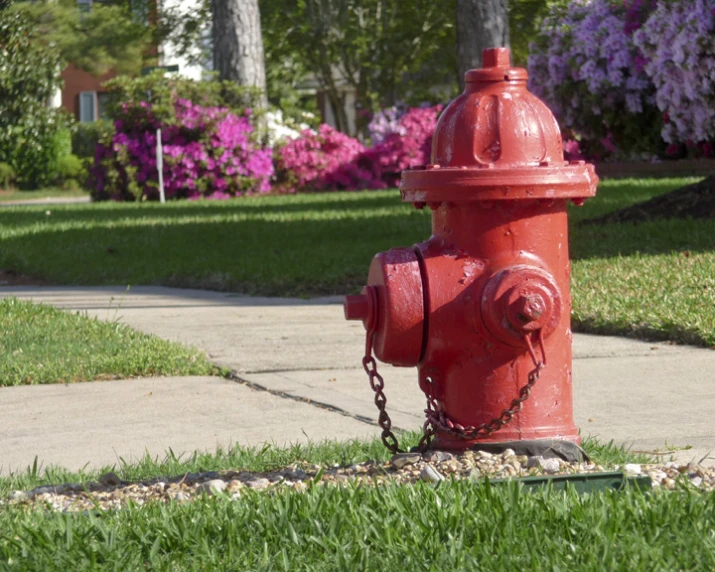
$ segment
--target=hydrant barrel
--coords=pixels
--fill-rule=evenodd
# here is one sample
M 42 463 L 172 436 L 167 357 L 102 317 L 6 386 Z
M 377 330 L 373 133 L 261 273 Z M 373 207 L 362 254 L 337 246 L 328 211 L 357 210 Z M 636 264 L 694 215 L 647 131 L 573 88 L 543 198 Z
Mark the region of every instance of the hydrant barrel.
M 400 323 L 399 315 L 410 315 L 410 305 L 418 304 L 413 313 L 421 317 L 405 322 L 421 329 L 421 337 L 413 336 L 409 359 L 396 361 L 377 354 L 378 358 L 396 365 L 418 365 L 419 385 L 428 396 L 428 423 L 436 432 L 434 447 L 457 450 L 481 445 L 556 439 L 579 443 L 578 431 L 573 422 L 567 204 L 594 196 L 598 180 L 591 164 L 564 161 L 559 126 L 547 106 L 526 89 L 527 70 L 510 67 L 508 48 L 496 48 L 483 52 L 484 68 L 467 72 L 465 91 L 445 108 L 434 131 L 431 164 L 403 172 L 400 185 L 402 199 L 419 207 L 428 204 L 432 212 L 432 237 L 412 247 L 413 256 L 401 256 L 411 269 L 370 273 L 368 284 L 375 289 L 375 315 L 389 315 L 392 324 Z M 411 295 L 405 288 L 390 287 L 390 297 L 380 294 L 395 274 L 412 276 L 410 289 L 419 282 L 420 296 Z M 388 347 L 393 336 L 392 327 L 380 318 L 372 326 Z M 346 314 L 363 320 L 363 300 L 346 301 Z M 393 335 L 404 340 L 405 328 Z M 396 259 L 389 251 L 378 256 Z

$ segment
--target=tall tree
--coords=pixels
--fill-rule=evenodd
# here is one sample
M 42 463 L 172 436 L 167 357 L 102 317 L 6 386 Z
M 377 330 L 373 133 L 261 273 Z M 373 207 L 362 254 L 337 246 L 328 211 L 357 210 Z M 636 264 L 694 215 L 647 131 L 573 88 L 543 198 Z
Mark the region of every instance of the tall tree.
M 29 20 L 36 31 L 36 41 L 58 52 L 65 65 L 68 61 L 82 69 L 98 76 L 112 69 L 120 73 L 138 74 L 142 67 L 156 60 L 150 51 L 152 29 L 138 17 L 128 0 L 124 0 L 111 5 L 96 3 L 84 10 L 79 8 L 76 0 L 39 0 L 18 2 L 10 9 L 21 13 Z
M 457 0 L 456 5 L 457 37 L 457 55 L 458 77 L 461 90 L 464 86 L 464 75 L 468 70 L 481 67 L 482 63 L 482 51 L 487 48 L 494 47 L 509 47 L 509 33 L 508 0 Z
M 357 97 L 357 131 L 369 116 L 367 112 L 402 101 L 417 103 L 427 100 L 448 98 L 452 94 L 434 93 L 435 86 L 446 87 L 450 93 L 456 67 L 454 49 L 454 0 L 332 0 L 261 0 L 268 65 L 285 72 L 287 79 L 308 71 L 320 87 L 332 109 L 339 130 L 349 132 L 345 103 L 347 90 L 354 91 Z
M 261 103 L 262 107 L 267 107 L 264 51 L 258 0 L 211 0 L 212 21 L 213 55 L 214 70 L 218 72 L 220 80 L 236 81 L 239 85 L 256 87 L 262 91 Z

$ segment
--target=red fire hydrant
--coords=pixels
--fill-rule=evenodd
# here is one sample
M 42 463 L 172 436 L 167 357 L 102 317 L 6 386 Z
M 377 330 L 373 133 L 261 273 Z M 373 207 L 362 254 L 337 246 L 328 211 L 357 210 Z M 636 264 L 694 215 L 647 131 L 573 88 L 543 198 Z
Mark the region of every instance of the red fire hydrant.
M 569 199 L 578 204 L 595 195 L 598 180 L 592 164 L 564 161 L 559 127 L 548 107 L 526 89 L 527 70 L 510 67 L 509 49 L 497 48 L 483 51 L 484 68 L 467 72 L 465 91 L 446 108 L 439 120 L 433 138 L 431 164 L 402 172 L 401 193 L 404 201 L 432 209 L 432 237 L 412 247 L 392 249 L 374 256 L 362 294 L 346 297 L 344 307 L 347 320 L 362 320 L 367 330 L 367 350 L 363 363 L 375 392 L 385 444 L 395 452 L 398 446 L 385 411 L 384 385 L 373 357 L 396 366 L 418 367 L 420 387 L 427 396 L 425 435 L 419 445 L 448 450 L 513 448 L 536 454 L 542 448 L 578 449 L 580 439 L 572 415 L 572 375 L 567 208 Z

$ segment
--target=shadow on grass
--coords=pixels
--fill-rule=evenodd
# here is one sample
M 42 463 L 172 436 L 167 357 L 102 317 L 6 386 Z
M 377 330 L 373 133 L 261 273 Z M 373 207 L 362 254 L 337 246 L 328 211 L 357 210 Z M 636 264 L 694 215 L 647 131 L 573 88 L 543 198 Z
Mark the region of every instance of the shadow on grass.
M 129 217 L 139 219 L 160 217 L 167 220 L 200 217 L 211 218 L 219 216 L 229 217 L 237 213 L 259 217 L 266 214 L 285 213 L 289 215 L 305 212 L 338 211 L 342 210 L 347 212 L 370 211 L 403 207 L 398 190 L 363 193 L 339 193 L 315 195 L 301 195 L 258 197 L 249 197 L 228 201 L 185 201 L 169 202 L 163 205 L 156 203 L 115 203 L 109 202 L 75 205 L 59 205 L 25 206 L 0 211 L 0 226 L 22 226 L 40 221 L 56 223 L 61 222 L 83 222 L 94 223 L 120 220 Z
M 298 219 L 275 222 L 260 220 L 189 222 L 180 224 L 142 225 L 107 227 L 56 229 L 50 224 L 33 228 L 31 233 L 3 238 L 0 254 L 0 266 L 42 276 L 58 284 L 106 285 L 153 284 L 206 288 L 255 294 L 307 296 L 340 293 L 355 290 L 365 279 L 370 262 L 375 253 L 399 245 L 408 245 L 423 239 L 429 234 L 428 218 L 416 212 L 411 216 L 389 216 L 373 223 L 371 219 Z
M 570 254 L 572 259 L 607 258 L 620 255 L 641 254 L 659 254 L 675 252 L 706 252 L 715 250 L 715 221 L 698 221 L 673 219 L 637 224 L 626 223 L 587 227 L 571 225 L 570 234 Z
M 702 332 L 692 328 L 685 327 L 675 324 L 670 324 L 662 329 L 655 328 L 640 324 L 603 323 L 592 319 L 585 319 L 577 320 L 573 319 L 572 324 L 572 330 L 577 333 L 592 334 L 608 336 L 621 336 L 629 338 L 657 342 L 668 341 L 686 345 L 690 345 L 708 348 L 713 346 L 703 337 Z

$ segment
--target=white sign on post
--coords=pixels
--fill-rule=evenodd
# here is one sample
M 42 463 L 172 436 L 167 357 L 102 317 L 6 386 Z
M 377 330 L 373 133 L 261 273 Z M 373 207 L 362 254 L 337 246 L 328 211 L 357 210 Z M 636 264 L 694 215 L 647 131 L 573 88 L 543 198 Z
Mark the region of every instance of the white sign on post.
M 157 133 L 156 156 L 156 162 L 158 173 L 158 177 L 160 197 L 160 202 L 165 204 L 165 196 L 163 178 L 163 151 L 161 137 L 161 129 L 157 129 Z

